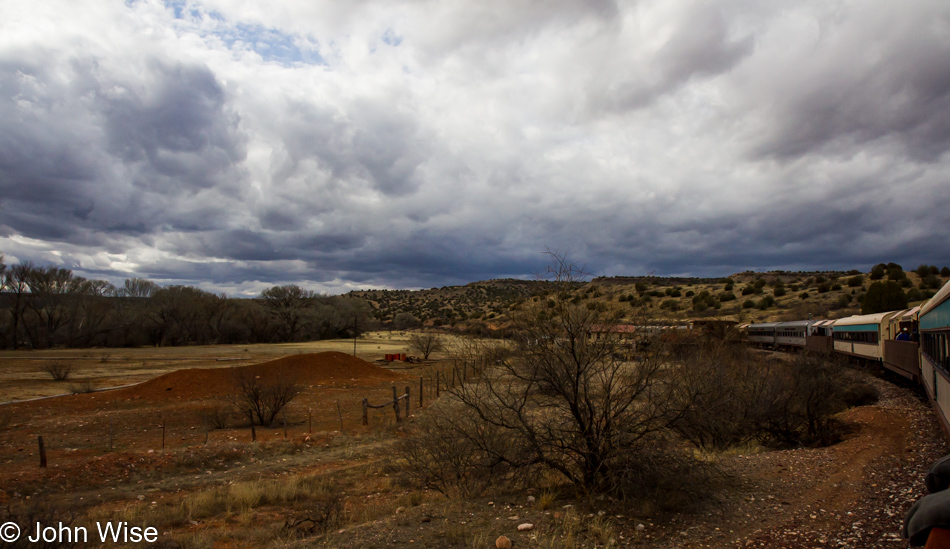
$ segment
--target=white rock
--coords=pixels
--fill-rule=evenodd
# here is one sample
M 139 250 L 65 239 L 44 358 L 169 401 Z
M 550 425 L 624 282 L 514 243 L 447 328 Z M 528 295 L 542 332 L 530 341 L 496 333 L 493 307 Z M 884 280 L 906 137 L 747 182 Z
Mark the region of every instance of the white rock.
M 534 528 L 534 524 L 530 523 L 522 523 L 516 528 L 520 531 L 529 531 L 533 529 Z
M 527 502 L 532 503 L 536 501 L 536 499 L 534 496 L 530 496 L 530 494 L 527 498 Z

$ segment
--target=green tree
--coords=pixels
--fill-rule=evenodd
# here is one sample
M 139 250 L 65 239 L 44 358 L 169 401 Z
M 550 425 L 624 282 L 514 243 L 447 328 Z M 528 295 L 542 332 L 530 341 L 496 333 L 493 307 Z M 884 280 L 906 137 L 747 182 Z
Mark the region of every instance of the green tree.
M 874 282 L 870 285 L 866 294 L 861 302 L 861 310 L 862 314 L 871 314 L 903 309 L 907 308 L 908 302 L 908 298 L 898 283 L 890 280 Z

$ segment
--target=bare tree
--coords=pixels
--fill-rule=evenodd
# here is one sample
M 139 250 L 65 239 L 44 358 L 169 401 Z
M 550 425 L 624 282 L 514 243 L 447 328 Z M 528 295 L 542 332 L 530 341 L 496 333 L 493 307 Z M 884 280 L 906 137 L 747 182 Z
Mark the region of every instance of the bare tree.
M 422 355 L 424 360 L 428 360 L 431 355 L 436 352 L 443 351 L 445 347 L 444 339 L 440 335 L 429 332 L 419 334 L 415 334 L 410 337 L 409 343 L 409 347 L 412 351 Z
M 492 457 L 493 463 L 503 463 L 515 469 L 542 468 L 555 471 L 580 489 L 597 492 L 612 491 L 618 478 L 634 478 L 629 469 L 637 466 L 624 458 L 634 449 L 643 447 L 682 414 L 674 394 L 678 388 L 664 372 L 664 354 L 656 351 L 625 362 L 615 330 L 610 329 L 618 320 L 613 315 L 572 303 L 573 292 L 586 273 L 563 255 L 552 253 L 553 264 L 545 274 L 553 285 L 549 301 L 527 304 L 513 315 L 520 347 L 511 355 L 494 355 L 474 381 L 456 386 L 452 391 L 455 400 L 486 425 L 509 433 L 508 443 L 502 447 L 483 444 L 478 436 L 469 436 L 467 440 Z
M 303 289 L 295 285 L 286 285 L 282 286 L 276 286 L 262 291 L 261 298 L 274 317 L 281 323 L 282 341 L 293 341 L 299 332 L 304 326 L 305 313 L 314 303 L 315 295 L 313 291 Z
M 283 408 L 302 392 L 302 387 L 294 381 L 280 376 L 269 382 L 262 381 L 260 376 L 254 375 L 244 370 L 240 370 L 234 376 L 234 392 L 227 399 L 245 416 L 263 426 L 267 426 L 271 424 Z

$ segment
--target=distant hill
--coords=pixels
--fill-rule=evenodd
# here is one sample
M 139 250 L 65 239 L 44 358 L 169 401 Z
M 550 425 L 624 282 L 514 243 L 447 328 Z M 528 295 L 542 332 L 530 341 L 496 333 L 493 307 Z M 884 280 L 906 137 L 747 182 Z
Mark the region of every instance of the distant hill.
M 950 278 L 950 269 L 923 265 L 912 271 L 904 271 L 900 264 L 878 264 L 868 274 L 856 270 L 797 272 L 784 271 L 754 272 L 748 271 L 717 278 L 683 277 L 633 276 L 598 277 L 574 286 L 572 299 L 589 307 L 617 311 L 626 322 L 681 323 L 691 319 L 714 318 L 741 322 L 791 320 L 807 318 L 838 318 L 860 313 L 860 303 L 869 285 L 877 280 L 893 280 L 902 286 L 912 305 L 928 298 Z M 354 291 L 349 294 L 365 299 L 373 308 L 375 317 L 384 324 L 402 328 L 424 325 L 452 327 L 477 331 L 501 328 L 508 324 L 508 313 L 527 301 L 543 299 L 550 286 L 548 282 L 512 279 L 498 279 L 417 291 L 401 290 L 374 290 Z

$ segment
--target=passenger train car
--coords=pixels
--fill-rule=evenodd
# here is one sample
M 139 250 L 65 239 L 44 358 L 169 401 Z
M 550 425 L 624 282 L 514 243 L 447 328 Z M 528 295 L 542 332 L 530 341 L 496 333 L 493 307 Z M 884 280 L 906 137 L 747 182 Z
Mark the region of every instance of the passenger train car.
M 825 320 L 770 323 L 756 323 L 740 326 L 750 343 L 776 348 L 805 349 L 828 353 L 832 352 L 878 363 L 884 368 L 922 386 L 930 399 L 946 433 L 950 438 L 950 281 L 936 295 L 920 306 L 899 311 L 853 316 L 835 320 Z M 903 332 L 908 336 L 898 338 Z

